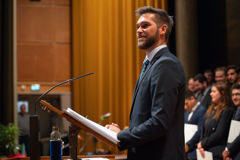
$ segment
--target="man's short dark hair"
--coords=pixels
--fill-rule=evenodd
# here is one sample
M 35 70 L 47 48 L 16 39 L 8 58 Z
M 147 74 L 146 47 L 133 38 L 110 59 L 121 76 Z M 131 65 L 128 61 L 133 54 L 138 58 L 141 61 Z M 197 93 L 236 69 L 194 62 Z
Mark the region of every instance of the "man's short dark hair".
M 219 68 L 218 66 L 215 70 L 215 74 L 217 71 L 223 71 L 225 74 L 226 68 L 227 67 L 221 66 Z
M 213 73 L 211 69 L 208 69 L 204 70 L 204 73 L 210 73 L 208 72 Z
M 188 90 L 186 90 L 185 93 L 185 99 L 191 99 L 192 96 L 195 100 L 196 99 L 195 95 L 192 91 Z
M 235 69 L 234 70 L 237 74 L 237 69 L 239 68 L 235 65 L 231 65 L 227 66 L 227 67 L 225 72 L 227 76 L 227 72 L 231 69 Z
M 236 83 L 232 85 L 231 90 L 236 89 L 240 89 L 240 83 Z
M 205 82 L 204 81 L 208 82 L 207 81 L 206 77 L 199 73 L 200 74 L 198 74 L 194 77 L 194 81 L 199 81 L 201 83 Z
M 166 33 L 166 41 L 167 41 L 170 35 L 172 28 L 173 24 L 174 24 L 172 16 L 168 16 L 170 15 L 164 10 L 155 8 L 149 6 L 146 6 L 139 8 L 136 10 L 136 14 L 137 16 L 141 16 L 146 13 L 153 13 L 155 16 L 155 20 L 154 20 L 159 28 L 162 24 L 166 24 L 168 27 Z

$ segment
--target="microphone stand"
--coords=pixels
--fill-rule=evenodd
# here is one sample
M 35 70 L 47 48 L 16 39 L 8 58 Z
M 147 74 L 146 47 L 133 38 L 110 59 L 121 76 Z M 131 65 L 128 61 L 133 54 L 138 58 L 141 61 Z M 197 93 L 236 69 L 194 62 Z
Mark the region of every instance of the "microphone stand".
M 40 150 L 39 137 L 40 139 L 39 130 L 39 121 L 40 117 L 37 113 L 37 104 L 39 103 L 43 96 L 47 95 L 47 94 L 55 88 L 69 82 L 71 82 L 78 79 L 88 76 L 95 73 L 89 73 L 72 79 L 67 80 L 56 85 L 52 87 L 48 90 L 45 92 L 35 100 L 35 108 L 34 115 L 31 115 L 30 118 L 30 160 L 40 160 Z

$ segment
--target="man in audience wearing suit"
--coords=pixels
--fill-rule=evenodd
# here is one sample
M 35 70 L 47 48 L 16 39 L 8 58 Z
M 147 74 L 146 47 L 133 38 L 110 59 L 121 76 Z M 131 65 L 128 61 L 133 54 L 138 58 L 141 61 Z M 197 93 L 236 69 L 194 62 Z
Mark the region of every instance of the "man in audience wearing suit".
M 193 92 L 195 92 L 195 86 L 193 77 L 190 77 L 188 81 L 187 88 L 189 90 Z
M 207 79 L 201 74 L 197 74 L 194 78 L 195 89 L 196 91 L 195 96 L 200 103 L 207 108 L 210 106 L 211 102 L 211 98 L 210 94 L 211 90 L 211 86 L 212 85 L 208 86 Z
M 226 74 L 228 85 L 228 86 L 232 87 L 231 86 L 238 81 L 238 79 L 237 66 L 233 65 L 229 65 L 226 69 Z
M 214 78 L 213 73 L 211 69 L 206 69 L 204 72 L 204 76 L 207 80 L 208 86 L 211 86 L 213 84 Z
M 187 90 L 185 94 L 185 108 L 187 108 L 187 110 L 185 113 L 185 123 L 189 124 L 193 124 L 198 126 L 198 130 L 197 131 L 194 135 L 185 145 L 185 152 L 189 154 L 187 154 L 189 160 L 196 159 L 196 151 L 195 153 L 196 148 L 196 144 L 199 142 L 201 131 L 203 119 L 206 111 L 206 107 L 205 107 L 201 104 L 197 100 L 195 97 L 193 92 Z
M 225 72 L 226 68 L 223 66 L 219 67 L 218 66 L 215 70 L 215 81 L 218 82 L 224 82 L 225 84 L 226 79 Z
M 121 131 L 116 124 L 107 125 L 106 127 L 116 132 L 119 140 L 119 150 L 128 149 L 128 159 L 131 160 L 171 160 L 185 160 L 184 149 L 184 105 L 185 77 L 183 68 L 179 60 L 167 49 L 167 42 L 173 23 L 172 16 L 171 18 L 165 10 L 148 7 L 142 7 L 137 10 L 137 15 L 140 16 L 137 22 L 137 31 L 138 47 L 146 51 L 146 56 L 144 61 L 143 68 L 135 88 L 130 115 L 130 123 L 129 128 Z
M 222 154 L 224 160 L 229 160 L 233 159 L 234 160 L 240 160 L 240 135 L 237 136 L 237 137 L 232 143 L 228 144 Z M 232 100 L 234 104 L 236 107 L 235 114 L 234 112 L 232 120 L 240 121 L 240 83 L 237 83 L 232 86 Z M 238 130 L 237 132 L 239 132 Z

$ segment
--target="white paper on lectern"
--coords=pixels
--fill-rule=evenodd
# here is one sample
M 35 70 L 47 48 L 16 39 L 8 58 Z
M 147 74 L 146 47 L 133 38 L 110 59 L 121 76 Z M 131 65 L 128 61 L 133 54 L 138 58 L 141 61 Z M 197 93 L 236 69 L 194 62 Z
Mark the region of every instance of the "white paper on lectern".
M 199 150 L 197 149 L 196 148 L 197 156 L 197 160 L 213 160 L 213 156 L 211 152 L 205 151 L 204 150 L 205 156 L 205 158 L 202 157 Z
M 81 160 L 108 160 L 110 159 L 104 158 L 81 158 Z
M 100 125 L 82 116 L 70 108 L 67 108 L 64 112 L 76 120 L 80 122 L 96 132 L 101 135 L 115 144 L 116 144 L 120 141 L 117 138 L 117 134 L 114 132 L 108 129 L 107 128 Z
M 184 128 L 185 142 L 186 143 L 192 138 L 197 131 L 198 130 L 198 126 L 197 125 L 189 124 L 184 124 Z
M 229 133 L 228 139 L 228 143 L 232 143 L 236 138 L 238 135 L 239 137 L 240 131 L 240 121 L 232 120 L 231 123 Z

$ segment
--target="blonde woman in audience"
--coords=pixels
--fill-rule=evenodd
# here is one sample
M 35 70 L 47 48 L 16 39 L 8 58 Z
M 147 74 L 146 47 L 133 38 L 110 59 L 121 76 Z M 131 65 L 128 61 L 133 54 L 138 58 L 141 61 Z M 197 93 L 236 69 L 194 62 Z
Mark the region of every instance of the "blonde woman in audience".
M 208 109 L 205 116 L 202 128 L 202 131 L 200 141 L 197 145 L 197 147 L 203 157 L 205 157 L 204 152 L 204 151 L 208 151 L 213 153 L 213 156 L 214 160 L 217 160 L 222 159 L 222 152 L 224 149 L 226 145 L 230 123 L 232 116 L 233 112 L 231 108 L 230 107 L 230 100 L 229 89 L 225 83 L 217 83 L 212 85 L 210 96 L 211 94 L 212 100 L 212 104 Z

